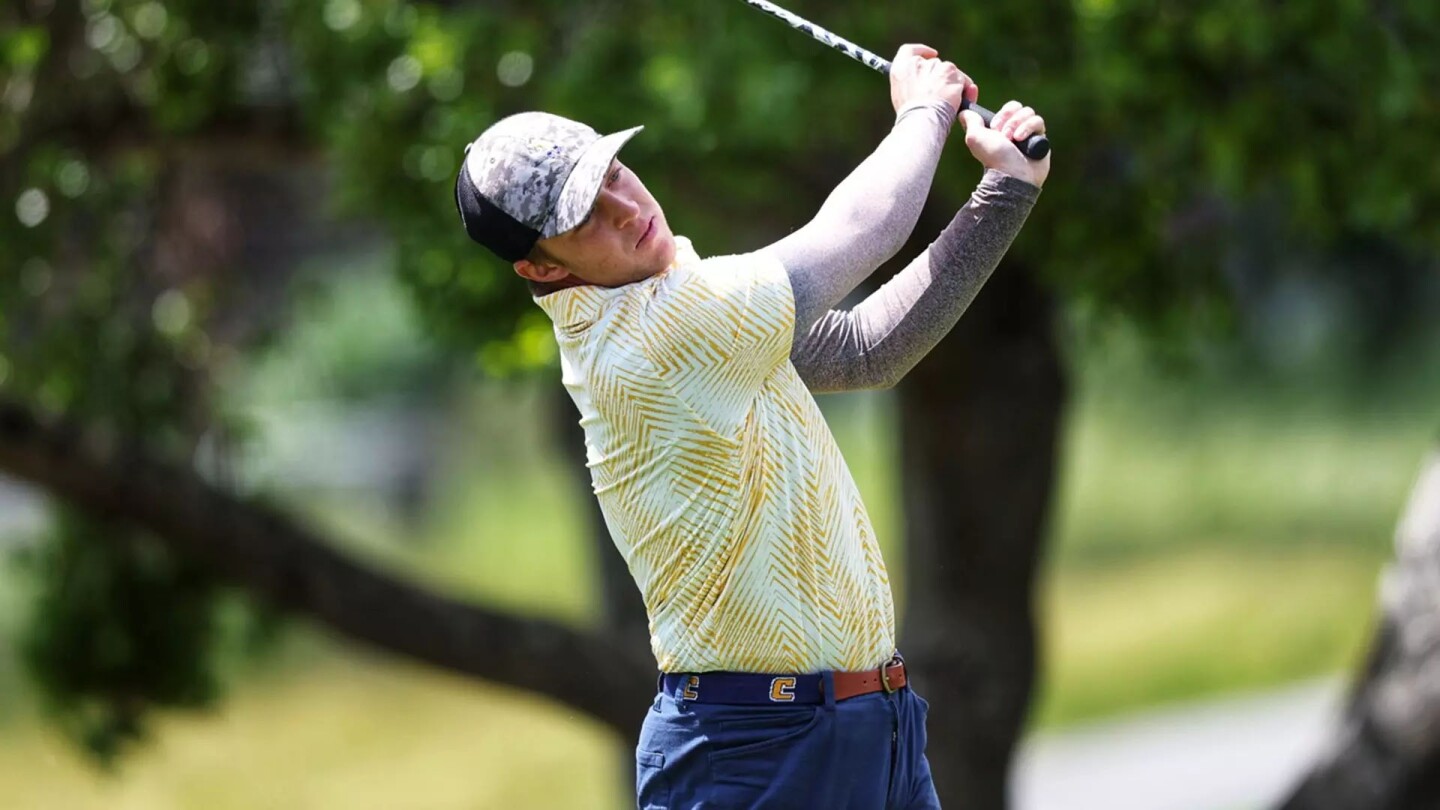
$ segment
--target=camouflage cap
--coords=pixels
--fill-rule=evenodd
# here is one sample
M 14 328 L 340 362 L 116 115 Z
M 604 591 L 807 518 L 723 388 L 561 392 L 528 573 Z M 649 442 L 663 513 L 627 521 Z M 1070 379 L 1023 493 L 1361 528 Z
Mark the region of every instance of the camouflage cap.
M 626 142 L 644 127 L 637 127 L 601 137 L 593 128 L 557 115 L 529 111 L 508 117 L 491 126 L 466 148 L 466 157 L 456 180 L 456 204 L 469 237 L 507 261 L 514 262 L 526 257 L 539 239 L 560 235 L 580 225 L 592 210 L 612 160 Z

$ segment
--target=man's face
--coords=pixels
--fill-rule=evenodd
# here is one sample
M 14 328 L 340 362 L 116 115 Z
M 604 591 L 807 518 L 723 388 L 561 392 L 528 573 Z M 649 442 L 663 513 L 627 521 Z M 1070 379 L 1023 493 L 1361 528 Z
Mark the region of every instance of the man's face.
M 591 214 L 579 227 L 553 238 L 541 240 L 539 245 L 556 260 L 565 274 L 533 280 L 563 284 L 590 284 L 613 287 L 645 279 L 667 268 L 675 258 L 675 241 L 660 206 L 636 175 L 616 159 L 612 163 Z M 521 269 L 522 262 L 516 265 L 516 271 L 530 279 L 532 275 Z

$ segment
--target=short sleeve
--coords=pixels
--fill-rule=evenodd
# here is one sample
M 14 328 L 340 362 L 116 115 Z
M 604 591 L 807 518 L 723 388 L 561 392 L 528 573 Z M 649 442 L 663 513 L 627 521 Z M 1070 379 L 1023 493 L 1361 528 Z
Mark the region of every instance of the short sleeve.
M 756 394 L 777 369 L 788 363 L 794 335 L 795 309 L 789 278 L 779 260 L 765 253 L 713 258 L 676 267 L 657 279 L 644 315 L 644 347 L 649 360 L 677 395 L 715 430 L 728 435 L 738 429 Z

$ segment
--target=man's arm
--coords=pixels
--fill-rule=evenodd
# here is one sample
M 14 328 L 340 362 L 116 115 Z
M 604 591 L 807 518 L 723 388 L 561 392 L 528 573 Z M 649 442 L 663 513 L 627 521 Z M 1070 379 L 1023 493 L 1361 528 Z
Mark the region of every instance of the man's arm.
M 891 95 L 897 114 L 897 123 L 876 150 L 830 194 L 813 221 L 766 249 L 781 261 L 791 282 L 796 312 L 795 334 L 798 339 L 809 331 L 809 327 L 879 266 L 900 250 L 918 219 L 955 114 L 963 98 L 976 96 L 973 83 L 951 63 L 935 59 L 936 52 L 923 46 L 909 45 L 900 48 L 891 70 Z
M 1024 222 L 1040 191 L 1035 186 L 992 170 L 933 244 L 896 276 L 850 311 L 830 310 L 792 348 L 791 359 L 803 380 L 814 393 L 892 387 L 950 331 L 990 276 Z
M 791 359 L 808 386 L 816 392 L 892 387 L 947 334 L 989 277 L 1025 221 L 1049 172 L 1049 161 L 1027 162 L 1010 141 L 1045 131 L 1042 117 L 1013 101 L 998 112 L 991 131 L 984 128 L 966 112 L 967 144 L 988 170 L 975 192 L 936 241 L 893 279 L 849 312 L 829 311 L 792 346 Z

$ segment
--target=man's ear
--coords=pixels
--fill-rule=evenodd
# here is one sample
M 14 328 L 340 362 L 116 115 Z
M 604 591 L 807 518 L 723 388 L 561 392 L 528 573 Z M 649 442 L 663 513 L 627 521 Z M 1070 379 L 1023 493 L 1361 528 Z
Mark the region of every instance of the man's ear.
M 534 262 L 528 259 L 522 259 L 513 263 L 514 270 L 519 276 L 538 283 L 549 284 L 563 281 L 570 277 L 570 272 L 560 265 L 547 262 Z

